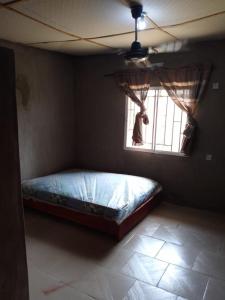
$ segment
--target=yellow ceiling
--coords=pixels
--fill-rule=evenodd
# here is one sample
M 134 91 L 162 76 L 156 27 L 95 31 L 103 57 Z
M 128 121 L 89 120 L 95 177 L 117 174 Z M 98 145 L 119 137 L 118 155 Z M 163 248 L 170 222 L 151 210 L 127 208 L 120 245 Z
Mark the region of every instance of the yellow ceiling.
M 134 38 L 133 31 L 134 25 L 134 21 L 131 16 L 129 6 L 127 0 L 10 0 L 0 0 L 0 38 L 3 39 L 45 49 L 77 55 L 82 55 L 114 52 L 118 49 L 128 49 Z M 148 16 L 147 23 L 147 30 L 140 32 L 139 37 L 140 42 L 145 46 L 154 47 L 164 43 L 179 41 L 185 39 L 209 39 L 225 36 L 225 0 L 140 0 Z

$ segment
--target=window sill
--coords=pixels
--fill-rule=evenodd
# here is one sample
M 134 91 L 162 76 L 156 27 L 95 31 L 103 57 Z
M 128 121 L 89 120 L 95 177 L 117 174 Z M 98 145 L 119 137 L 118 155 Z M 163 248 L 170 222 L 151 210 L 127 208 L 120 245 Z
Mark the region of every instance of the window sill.
M 139 148 L 128 147 L 124 147 L 124 150 L 132 151 L 137 152 L 145 152 L 158 155 L 166 155 L 182 157 L 189 157 L 189 156 L 183 153 L 173 152 L 165 151 L 155 150 L 154 152 L 154 150 Z

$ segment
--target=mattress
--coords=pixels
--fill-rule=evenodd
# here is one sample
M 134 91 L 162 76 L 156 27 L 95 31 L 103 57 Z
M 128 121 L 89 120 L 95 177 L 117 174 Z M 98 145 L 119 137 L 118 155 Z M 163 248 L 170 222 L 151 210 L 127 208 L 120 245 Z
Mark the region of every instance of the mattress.
M 23 181 L 22 188 L 23 197 L 28 200 L 30 199 L 34 200 L 47 202 L 53 205 L 63 206 L 63 207 L 87 214 L 92 214 L 104 217 L 104 218 L 116 221 L 119 224 L 133 212 L 136 208 L 142 204 L 152 196 L 156 195 L 161 189 L 161 187 L 157 182 L 147 178 L 136 176 L 85 170 L 74 169 L 46 176 Z

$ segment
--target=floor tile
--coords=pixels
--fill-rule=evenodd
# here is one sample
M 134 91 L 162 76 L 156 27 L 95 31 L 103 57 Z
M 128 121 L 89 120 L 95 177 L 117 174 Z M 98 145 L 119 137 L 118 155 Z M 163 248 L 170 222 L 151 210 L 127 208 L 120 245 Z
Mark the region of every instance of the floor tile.
M 59 281 L 54 278 L 51 277 L 40 271 L 36 268 L 28 264 L 28 268 L 29 286 L 30 300 L 41 300 L 46 298 L 45 294 L 44 294 L 43 290 L 47 290 L 47 289 L 62 285 L 62 282 Z
M 194 209 L 164 203 L 155 209 L 137 226 L 118 243 L 110 237 L 92 230 L 39 213 L 29 211 L 25 211 L 26 242 L 31 300 L 62 300 L 119 299 L 146 299 L 154 300 L 159 298 L 177 296 L 176 300 L 183 300 L 202 299 L 203 291 L 205 300 L 225 299 L 223 293 L 224 289 L 225 251 L 225 221 L 222 215 Z M 155 254 L 161 240 L 166 242 L 159 250 L 155 258 L 149 257 Z M 83 288 L 79 290 L 72 285 L 79 285 Z M 208 276 L 215 278 L 209 280 L 206 285 Z M 172 266 L 167 263 L 175 264 L 181 267 Z M 152 285 L 156 286 L 159 281 L 159 286 L 154 289 Z M 195 271 L 189 269 L 192 265 Z M 207 286 L 205 292 L 203 287 Z
M 180 266 L 186 268 L 191 268 L 196 258 L 199 253 L 199 251 L 197 248 L 188 246 L 187 247 L 183 246 L 181 246 L 169 243 L 166 243 L 161 249 L 156 257 L 156 258 L 166 262 Z
M 71 284 L 72 287 L 81 292 L 100 300 L 119 300 L 123 299 L 133 284 L 134 284 L 135 280 L 123 275 L 114 273 L 99 267 L 92 272 L 87 276 L 85 276 L 82 280 L 78 280 L 78 281 Z
M 208 283 L 204 298 L 204 300 L 224 300 L 225 298 L 225 281 L 221 281 L 213 279 L 210 279 Z
M 130 258 L 133 254 L 133 252 L 127 250 L 119 247 L 119 248 L 114 249 L 106 254 L 106 255 L 102 257 L 95 261 L 96 263 L 97 264 L 103 267 L 112 271 L 119 271 L 123 265 L 125 265 Z
M 44 271 L 47 271 L 51 267 L 57 262 L 58 262 L 69 254 L 67 251 L 48 242 L 44 240 L 33 240 L 27 239 L 26 241 L 26 245 L 27 257 L 28 259 L 31 263 Z
M 179 223 L 181 218 L 180 219 L 181 207 L 179 206 L 170 204 L 170 203 L 163 202 L 160 206 L 155 209 L 147 216 L 147 220 L 151 221 L 152 222 L 158 223 L 165 226 L 172 226 L 176 227 Z
M 181 225 L 178 230 L 178 234 L 183 245 L 191 247 L 194 247 L 199 249 L 199 251 L 205 250 L 216 251 L 221 247 L 222 243 L 221 237 L 219 234 L 201 226 L 202 227 L 196 227 L 192 226 L 192 227 L 185 225 L 181 224 Z
M 208 279 L 208 277 L 204 276 L 199 273 L 172 265 L 170 265 L 163 276 L 159 283 L 159 287 L 166 290 L 170 292 L 189 299 L 202 299 L 203 296 L 205 291 Z
M 224 237 L 222 236 L 220 236 L 220 243 L 217 248 L 216 251 L 216 252 L 218 255 L 225 256 L 225 236 Z M 225 230 L 224 231 L 224 235 L 225 235 Z
M 94 300 L 94 298 L 84 294 L 78 292 L 74 289 L 69 287 L 66 287 L 59 289 L 55 291 L 50 294 L 46 295 L 46 297 L 42 299 L 49 300 L 63 300 L 61 299 L 70 300 Z M 29 299 L 32 300 L 40 300 L 39 298 L 37 299 Z
M 183 244 L 182 240 L 177 234 L 177 228 L 172 226 L 173 227 L 161 225 L 154 233 L 152 236 L 155 238 L 176 244 L 181 245 Z
M 137 234 L 149 236 L 152 236 L 156 230 L 160 227 L 160 223 L 153 222 L 151 219 L 149 221 L 147 217 L 145 220 L 136 226 L 133 230 L 134 233 Z
M 76 291 L 70 287 L 66 286 L 63 282 L 59 281 L 52 277 L 45 274 L 38 270 L 34 267 L 29 267 L 29 286 L 30 300 L 60 300 L 64 299 L 69 300 L 92 300 L 93 298 L 86 295 L 80 293 Z
M 127 263 L 121 270 L 121 272 L 127 275 L 150 284 L 155 285 L 158 283 L 168 265 L 167 263 L 159 261 L 155 259 L 148 256 L 137 253 L 136 253 L 129 259 Z
M 207 251 L 202 251 L 197 257 L 193 266 L 193 270 L 215 277 L 219 279 L 225 280 L 225 256 L 221 256 L 215 253 L 214 253 Z
M 80 280 L 81 279 L 86 275 L 98 268 L 98 266 L 92 262 L 88 260 L 85 260 L 85 258 L 72 255 L 71 256 L 67 255 L 68 256 L 63 257 L 58 261 L 50 267 L 48 269 L 46 272 L 51 275 L 60 280 L 68 282 Z
M 134 251 L 153 257 L 157 254 L 163 245 L 164 243 L 165 242 L 154 238 L 142 235 L 135 235 L 124 247 L 124 248 L 134 252 Z
M 123 299 L 124 300 L 171 300 L 176 300 L 177 298 L 177 296 L 161 289 L 139 281 L 136 281 L 135 283 L 130 289 L 127 294 Z

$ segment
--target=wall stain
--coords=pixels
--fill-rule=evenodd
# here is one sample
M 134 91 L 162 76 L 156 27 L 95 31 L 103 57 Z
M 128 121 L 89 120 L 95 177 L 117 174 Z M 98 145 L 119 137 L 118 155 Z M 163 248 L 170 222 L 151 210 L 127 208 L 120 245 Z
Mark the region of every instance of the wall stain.
M 18 74 L 16 78 L 16 82 L 17 98 L 18 102 L 22 104 L 22 107 L 26 110 L 28 110 L 29 106 L 30 94 L 30 89 L 27 78 L 26 76 L 22 74 Z

